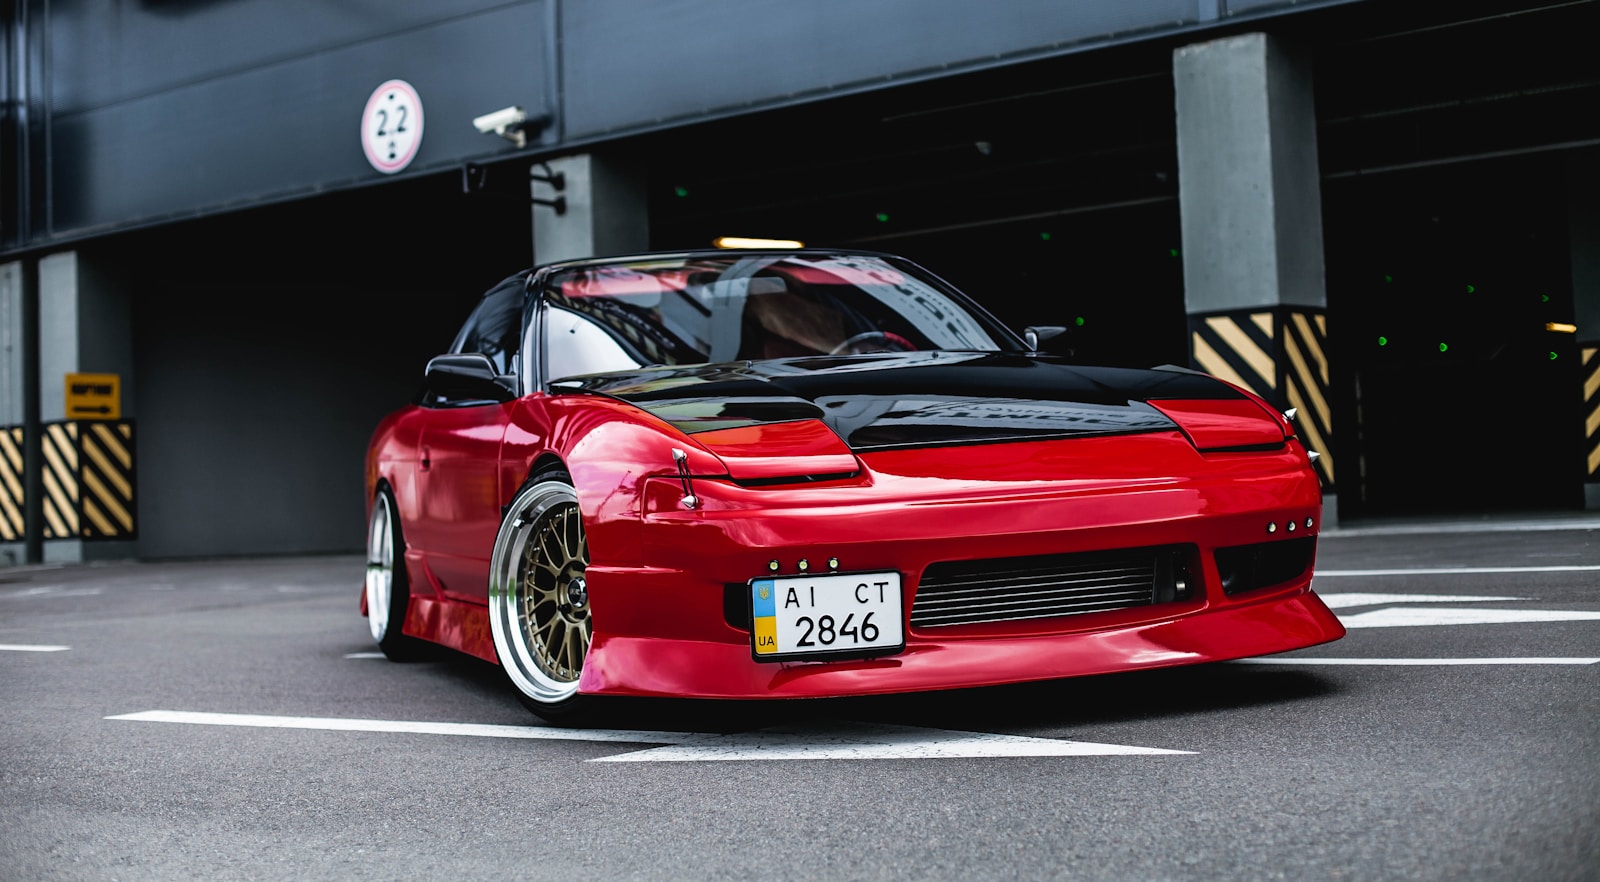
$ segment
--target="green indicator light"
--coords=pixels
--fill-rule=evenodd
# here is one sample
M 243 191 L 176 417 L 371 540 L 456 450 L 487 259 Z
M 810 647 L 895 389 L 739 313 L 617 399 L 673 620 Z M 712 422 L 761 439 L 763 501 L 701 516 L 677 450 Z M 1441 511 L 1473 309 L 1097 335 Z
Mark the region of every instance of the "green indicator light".
M 1075 318 L 1074 323 L 1076 326 L 1080 327 L 1084 326 L 1086 321 L 1083 316 L 1079 316 Z
M 1051 233 L 1047 232 L 1042 232 L 1038 235 L 1042 241 L 1051 241 Z
M 1385 283 L 1393 283 L 1393 276 L 1386 274 L 1383 278 Z
M 1475 286 L 1468 284 L 1466 287 L 1467 293 L 1471 294 L 1476 292 Z
M 1541 297 L 1541 302 L 1548 303 L 1550 298 L 1548 294 L 1542 294 Z
M 1380 347 L 1387 345 L 1388 341 L 1386 336 L 1379 336 L 1377 342 Z
M 677 197 L 682 198 L 689 196 L 689 191 L 686 187 L 678 186 L 674 188 L 674 192 Z
M 1447 352 L 1449 347 L 1447 343 L 1441 342 L 1438 348 L 1441 353 Z
M 1179 257 L 1181 251 L 1177 248 L 1170 248 L 1169 251 L 1169 255 L 1174 258 Z
M 1553 361 L 1558 359 L 1558 353 L 1554 351 L 1549 351 L 1549 359 Z
M 889 215 L 886 213 L 880 212 L 875 215 L 877 221 L 881 223 L 885 223 L 889 221 Z

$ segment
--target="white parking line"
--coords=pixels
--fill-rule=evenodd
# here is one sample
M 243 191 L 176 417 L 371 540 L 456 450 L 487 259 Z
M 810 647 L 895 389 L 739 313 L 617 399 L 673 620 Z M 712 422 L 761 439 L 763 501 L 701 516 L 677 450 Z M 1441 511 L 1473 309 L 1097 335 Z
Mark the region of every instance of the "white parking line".
M 62 598 L 88 596 L 95 596 L 103 593 L 102 587 L 69 589 L 62 586 L 47 585 L 33 587 L 16 591 L 0 594 L 0 598 L 7 599 L 17 599 L 31 597 Z
M 506 725 L 261 715 L 153 710 L 123 715 L 109 716 L 104 719 L 222 726 L 449 735 L 522 739 L 671 744 L 702 736 L 691 733 L 593 729 L 585 730 Z
M 1444 608 L 1402 608 L 1390 607 L 1352 615 L 1339 617 L 1347 629 L 1452 625 L 1587 621 L 1600 619 L 1600 612 L 1567 610 L 1523 610 Z
M 675 745 L 668 747 L 594 759 L 589 762 L 650 762 L 847 759 L 913 759 L 1047 756 L 1182 755 L 1189 751 L 876 724 L 840 723 L 780 727 L 750 733 L 720 734 L 589 729 L 584 730 L 499 725 L 209 713 L 152 710 L 104 719 L 225 726 L 452 735 L 484 737 Z
M 1425 575 L 1498 574 L 1574 572 L 1600 572 L 1600 565 L 1549 565 L 1551 566 L 1498 567 L 1395 568 L 1387 569 L 1326 570 L 1314 569 L 1314 578 Z
M 359 652 L 347 653 L 342 657 L 346 659 L 380 659 L 385 658 L 384 653 L 377 651 L 369 651 L 367 652 Z
M 1318 538 L 1333 539 L 1379 536 L 1508 532 L 1585 531 L 1600 529 L 1600 521 L 1590 517 L 1583 518 L 1536 521 L 1503 521 L 1472 523 L 1440 523 L 1359 527 L 1341 527 L 1322 531 Z
M 1378 666 L 1434 666 L 1517 665 L 1587 665 L 1600 663 L 1600 658 L 1562 657 L 1542 658 L 1285 658 L 1268 657 L 1237 660 L 1241 664 L 1270 665 Z
M 0 651 L 41 652 L 56 652 L 69 650 L 70 646 L 60 645 L 32 645 L 10 644 L 0 644 Z

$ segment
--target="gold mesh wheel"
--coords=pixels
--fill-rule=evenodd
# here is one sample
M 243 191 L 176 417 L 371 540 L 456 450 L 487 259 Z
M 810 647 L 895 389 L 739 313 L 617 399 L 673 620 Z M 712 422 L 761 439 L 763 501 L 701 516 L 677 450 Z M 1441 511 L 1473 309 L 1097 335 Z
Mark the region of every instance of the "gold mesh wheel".
M 525 543 L 520 565 L 519 606 L 519 625 L 536 667 L 553 681 L 576 683 L 592 636 L 585 571 L 589 560 L 579 511 L 576 503 L 563 503 L 546 511 L 534 527 L 529 541 Z
M 576 700 L 579 681 L 592 637 L 593 627 L 586 573 L 589 558 L 577 496 L 565 472 L 552 470 L 531 479 L 513 498 L 496 538 L 491 564 L 489 593 L 491 627 L 498 659 L 526 705 L 541 715 L 554 716 L 568 712 Z

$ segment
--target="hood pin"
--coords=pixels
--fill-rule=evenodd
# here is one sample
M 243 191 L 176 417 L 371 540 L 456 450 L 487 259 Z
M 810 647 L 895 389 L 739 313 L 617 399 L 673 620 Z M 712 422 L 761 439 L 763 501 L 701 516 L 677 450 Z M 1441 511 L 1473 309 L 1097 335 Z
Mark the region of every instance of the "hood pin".
M 700 501 L 693 491 L 687 460 L 687 455 L 682 449 L 672 448 L 671 453 L 676 464 L 684 495 L 680 501 L 685 508 L 692 510 L 698 507 Z

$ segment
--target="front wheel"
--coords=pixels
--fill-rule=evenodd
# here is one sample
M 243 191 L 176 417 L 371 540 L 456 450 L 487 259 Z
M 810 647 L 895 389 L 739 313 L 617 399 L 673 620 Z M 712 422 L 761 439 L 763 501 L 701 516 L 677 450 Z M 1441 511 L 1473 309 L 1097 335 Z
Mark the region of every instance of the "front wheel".
M 582 703 L 576 691 L 593 633 L 585 574 L 589 559 L 580 511 L 570 477 L 562 470 L 547 470 L 533 477 L 512 499 L 497 535 L 491 559 L 489 601 L 491 625 L 497 656 L 525 706 L 540 716 L 553 721 L 571 722 Z

